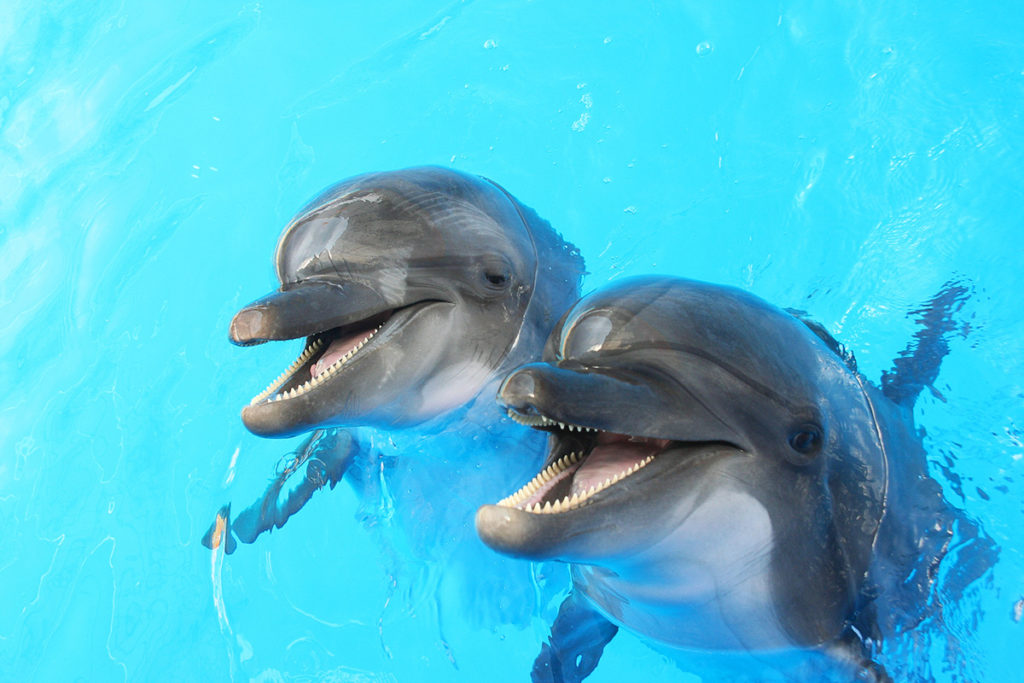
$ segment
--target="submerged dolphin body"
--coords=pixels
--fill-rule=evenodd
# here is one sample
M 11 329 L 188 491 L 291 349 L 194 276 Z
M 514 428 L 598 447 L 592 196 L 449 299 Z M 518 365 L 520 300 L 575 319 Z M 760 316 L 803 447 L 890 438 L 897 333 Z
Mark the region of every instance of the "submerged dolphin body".
M 477 512 L 476 529 L 486 544 L 506 555 L 571 562 L 574 590 L 563 606 L 533 670 L 534 681 L 579 681 L 595 667 L 603 647 L 621 625 L 654 642 L 690 652 L 753 653 L 760 659 L 796 649 L 841 652 L 850 671 L 884 678 L 862 646 L 897 628 L 891 605 L 923 603 L 950 538 L 953 518 L 937 483 L 927 477 L 926 462 L 908 412 L 917 390 L 900 406 L 863 379 L 827 332 L 740 290 L 680 279 L 652 277 L 628 280 L 585 297 L 568 311 L 549 339 L 542 363 L 530 363 L 508 376 L 498 396 L 514 420 L 550 432 L 547 467 L 518 492 Z M 889 376 L 885 393 L 899 397 L 902 385 Z
M 316 430 L 268 487 L 263 499 L 247 509 L 230 525 L 241 541 L 252 542 L 264 531 L 283 524 L 324 484 L 336 485 L 358 453 L 370 457 L 357 435 L 332 427 L 371 427 L 387 431 L 425 427 L 432 434 L 441 433 L 452 419 L 467 419 L 466 406 L 480 404 L 474 423 L 498 423 L 500 415 L 492 400 L 473 402 L 481 392 L 490 397 L 500 379 L 514 366 L 539 357 L 544 341 L 560 314 L 577 298 L 583 258 L 543 220 L 491 180 L 443 168 L 427 167 L 357 176 L 329 188 L 300 211 L 281 234 L 274 259 L 281 287 L 238 311 L 230 326 L 230 340 L 241 346 L 304 338 L 304 347 L 296 361 L 241 411 L 246 428 L 261 436 L 284 437 Z M 307 461 L 306 477 L 284 495 L 286 480 Z M 492 480 L 518 475 L 498 462 Z M 459 453 L 446 452 L 444 457 L 458 461 Z M 212 532 L 203 542 L 212 546 Z

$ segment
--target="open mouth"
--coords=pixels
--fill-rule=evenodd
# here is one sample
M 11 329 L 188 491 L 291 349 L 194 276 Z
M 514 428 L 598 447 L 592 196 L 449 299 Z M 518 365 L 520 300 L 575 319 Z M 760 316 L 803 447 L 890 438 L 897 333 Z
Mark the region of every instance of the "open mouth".
M 330 380 L 364 348 L 392 318 L 398 309 L 391 309 L 364 320 L 316 333 L 306 338 L 305 348 L 291 366 L 259 394 L 250 401 L 250 405 L 264 404 L 291 399 L 306 393 Z
M 613 487 L 650 464 L 674 442 L 668 439 L 651 438 L 608 432 L 584 426 L 564 423 L 542 415 L 525 415 L 509 408 L 508 416 L 518 423 L 572 437 L 557 439 L 556 450 L 549 457 L 544 469 L 522 488 L 496 504 L 501 507 L 512 508 L 535 514 L 556 514 L 574 510 L 590 503 L 595 495 Z

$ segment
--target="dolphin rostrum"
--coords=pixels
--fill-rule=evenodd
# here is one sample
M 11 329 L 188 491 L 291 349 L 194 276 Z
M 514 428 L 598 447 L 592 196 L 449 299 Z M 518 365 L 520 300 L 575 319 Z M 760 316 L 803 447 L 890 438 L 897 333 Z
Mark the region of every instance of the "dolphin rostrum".
M 925 601 L 936 566 L 950 539 L 953 518 L 937 483 L 927 476 L 925 458 L 909 416 L 915 390 L 899 405 L 858 375 L 851 357 L 820 327 L 735 288 L 665 277 L 629 279 L 586 296 L 568 311 L 546 345 L 543 360 L 519 368 L 502 383 L 498 399 L 515 421 L 549 432 L 549 454 L 543 470 L 520 490 L 477 512 L 476 529 L 486 544 L 504 554 L 536 560 L 555 559 L 572 563 L 573 588 L 533 669 L 534 681 L 579 681 L 590 672 L 620 625 L 657 644 L 685 651 L 722 653 L 723 658 L 814 650 L 842 659 L 850 672 L 884 680 L 885 671 L 870 661 L 870 644 L 893 629 L 892 605 Z M 889 377 L 887 394 L 901 396 L 897 381 Z
M 388 431 L 427 425 L 435 433 L 482 392 L 489 397 L 508 370 L 537 357 L 557 317 L 576 299 L 584 265 L 578 252 L 531 210 L 493 181 L 437 166 L 355 176 L 327 189 L 299 212 L 280 235 L 274 259 L 280 288 L 239 310 L 230 324 L 230 340 L 245 347 L 272 341 L 305 339 L 297 360 L 242 410 L 244 425 L 256 435 L 281 438 L 316 430 L 268 487 L 263 499 L 244 511 L 230 527 L 244 542 L 252 542 L 263 531 L 283 524 L 325 483 L 335 486 L 362 447 L 354 436 L 329 427 L 370 427 Z M 279 501 L 286 479 L 307 460 L 306 479 Z M 475 420 L 497 422 L 500 415 L 492 400 L 478 402 L 490 417 Z

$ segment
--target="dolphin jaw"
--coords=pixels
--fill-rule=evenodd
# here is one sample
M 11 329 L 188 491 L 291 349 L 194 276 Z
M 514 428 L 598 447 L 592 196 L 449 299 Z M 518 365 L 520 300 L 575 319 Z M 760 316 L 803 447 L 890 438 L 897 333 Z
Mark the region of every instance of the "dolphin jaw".
M 303 351 L 288 369 L 284 372 L 263 391 L 250 401 L 249 406 L 291 399 L 306 393 L 330 379 L 347 363 L 378 333 L 385 323 L 375 327 L 358 343 L 330 365 L 308 380 L 286 391 L 277 392 L 309 364 L 312 360 L 326 345 L 325 336 L 319 335 L 309 338 Z
M 409 322 L 421 309 L 436 304 L 449 302 L 438 299 L 423 299 L 416 302 L 384 310 L 374 315 L 338 328 L 328 329 L 308 335 L 303 351 L 291 365 L 243 408 L 243 420 L 247 411 L 279 402 L 292 400 L 304 396 L 326 384 L 351 362 L 356 355 L 393 321 L 400 328 Z M 327 367 L 314 369 L 320 359 L 330 352 L 330 344 L 353 332 L 356 343 Z M 300 381 L 303 372 L 311 375 L 308 380 Z M 263 340 L 244 345 L 263 344 Z

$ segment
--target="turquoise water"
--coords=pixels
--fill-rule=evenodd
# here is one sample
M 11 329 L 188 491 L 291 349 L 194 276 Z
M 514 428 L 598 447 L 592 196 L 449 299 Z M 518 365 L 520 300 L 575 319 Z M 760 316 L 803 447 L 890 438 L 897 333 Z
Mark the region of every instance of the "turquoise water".
M 916 404 L 935 478 L 1000 547 L 998 564 L 961 596 L 941 592 L 958 559 L 954 552 L 938 579 L 943 615 L 887 648 L 888 665 L 903 680 L 1005 680 L 1020 676 L 1014 654 L 1024 636 L 1019 609 L 1024 599 L 1024 387 L 1021 257 L 1024 253 L 1024 10 L 1013 3 L 704 3 L 514 2 L 236 3 L 33 3 L 10 0 L 0 11 L 0 406 L 0 680 L 523 681 L 558 603 L 545 603 L 525 628 L 442 618 L 444 597 L 429 589 L 443 567 L 425 567 L 416 586 L 396 585 L 382 531 L 345 485 L 316 499 L 284 529 L 226 558 L 198 543 L 221 503 L 252 500 L 293 443 L 259 439 L 244 430 L 237 411 L 295 351 L 286 345 L 242 350 L 226 342 L 232 313 L 273 286 L 272 249 L 288 217 L 323 186 L 359 172 L 433 163 L 491 176 L 536 210 L 581 249 L 589 267 L 586 290 L 623 276 L 657 271 L 742 286 L 777 304 L 807 309 L 855 353 L 864 375 L 875 380 L 917 330 L 910 312 L 956 276 L 973 287 L 935 389 Z M 592 681 L 717 679 L 714 671 L 691 672 L 625 633 L 611 643 Z M 535 567 L 540 596 L 565 587 L 561 567 Z

